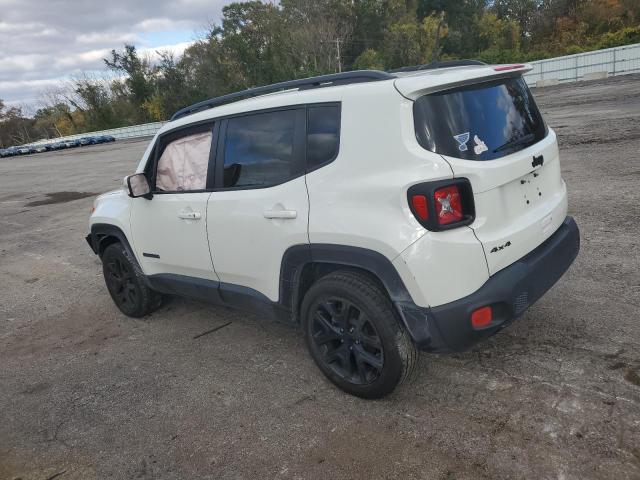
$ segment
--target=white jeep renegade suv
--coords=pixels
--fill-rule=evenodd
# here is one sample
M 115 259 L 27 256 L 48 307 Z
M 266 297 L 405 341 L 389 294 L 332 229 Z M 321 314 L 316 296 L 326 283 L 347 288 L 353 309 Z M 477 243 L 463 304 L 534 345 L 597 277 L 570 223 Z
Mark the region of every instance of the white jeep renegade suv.
M 471 60 L 401 69 L 395 72 L 361 71 L 297 80 L 248 90 L 202 102 L 177 112 L 150 143 L 134 174 L 125 179 L 125 188 L 96 198 L 87 241 L 102 260 L 107 289 L 120 310 L 130 317 L 142 317 L 160 306 L 162 294 L 177 294 L 254 311 L 294 324 L 300 324 L 313 359 L 330 381 L 349 393 L 370 399 L 385 396 L 411 374 L 419 351 L 462 351 L 505 327 L 545 293 L 569 267 L 580 249 L 577 224 L 567 214 L 567 191 L 561 176 L 556 135 L 547 127 L 521 74 L 530 68 L 524 65 L 489 66 Z

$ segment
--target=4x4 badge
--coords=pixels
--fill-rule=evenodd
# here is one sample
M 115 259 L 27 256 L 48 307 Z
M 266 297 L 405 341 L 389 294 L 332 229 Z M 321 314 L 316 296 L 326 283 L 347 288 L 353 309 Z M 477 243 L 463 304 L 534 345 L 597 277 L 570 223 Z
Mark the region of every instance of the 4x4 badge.
M 490 253 L 494 253 L 504 249 L 507 247 L 511 246 L 511 242 L 509 241 L 508 241 L 503 245 L 497 246 L 493 248 L 490 252 Z

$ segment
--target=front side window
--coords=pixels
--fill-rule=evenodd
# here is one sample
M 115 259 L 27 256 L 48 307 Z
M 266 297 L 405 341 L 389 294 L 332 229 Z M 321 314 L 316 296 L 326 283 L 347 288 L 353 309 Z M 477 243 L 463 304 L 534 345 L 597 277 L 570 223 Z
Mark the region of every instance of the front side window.
M 283 183 L 295 175 L 297 167 L 294 152 L 294 139 L 297 114 L 295 110 L 278 111 L 254 114 L 228 119 L 224 153 L 224 164 L 223 185 L 228 188 L 233 187 L 252 188 L 267 187 Z
M 417 140 L 423 148 L 433 152 L 462 159 L 483 161 L 496 159 L 523 149 L 540 141 L 547 135 L 547 129 L 531 93 L 522 77 L 516 77 L 475 84 L 422 96 L 414 104 L 414 119 Z
M 186 135 L 171 141 L 166 145 L 157 163 L 155 185 L 157 191 L 177 192 L 199 190 L 206 189 L 209 159 L 212 137 L 211 128 L 205 131 Z
M 308 107 L 307 126 L 307 164 L 309 171 L 331 161 L 336 157 L 339 149 L 341 112 L 339 105 L 321 105 Z

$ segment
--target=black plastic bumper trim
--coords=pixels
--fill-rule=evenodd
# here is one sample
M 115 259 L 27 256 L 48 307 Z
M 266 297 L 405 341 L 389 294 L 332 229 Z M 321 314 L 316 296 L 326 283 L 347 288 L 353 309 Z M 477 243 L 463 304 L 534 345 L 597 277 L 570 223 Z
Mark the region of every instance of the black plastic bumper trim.
M 555 233 L 538 247 L 524 257 L 492 276 L 480 289 L 468 296 L 453 302 L 433 308 L 426 308 L 396 303 L 405 320 L 405 325 L 412 325 L 409 332 L 417 346 L 425 350 L 441 352 L 450 351 L 466 351 L 481 340 L 493 335 L 519 317 L 536 301 L 549 290 L 566 271 L 578 255 L 580 244 L 579 228 L 572 217 L 567 217 Z M 493 307 L 494 319 L 490 326 L 483 329 L 473 329 L 470 323 L 470 316 L 475 309 L 489 305 Z
M 85 238 L 90 247 L 94 254 L 97 254 L 98 252 L 98 251 L 93 241 L 93 236 L 92 234 L 88 234 Z

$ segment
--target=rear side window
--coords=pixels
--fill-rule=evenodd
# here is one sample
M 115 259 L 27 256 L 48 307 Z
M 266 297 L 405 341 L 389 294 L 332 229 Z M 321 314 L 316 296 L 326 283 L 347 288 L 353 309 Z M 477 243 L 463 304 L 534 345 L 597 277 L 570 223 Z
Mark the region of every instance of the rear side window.
M 547 129 L 531 93 L 522 77 L 517 77 L 482 83 L 425 95 L 414 102 L 414 119 L 417 140 L 423 148 L 433 152 L 462 159 L 483 161 L 496 159 L 523 149 L 543 139 L 547 133 Z
M 340 129 L 340 105 L 329 105 L 327 106 L 312 106 L 308 108 L 307 127 L 307 166 L 308 170 L 312 170 L 332 161 L 337 155 L 339 149 Z
M 229 119 L 226 134 L 224 154 L 224 164 L 223 187 L 236 187 L 251 188 L 272 186 L 285 182 L 295 174 L 297 167 L 294 154 L 294 144 L 296 120 L 296 110 L 291 110 L 279 111 L 248 115 Z

